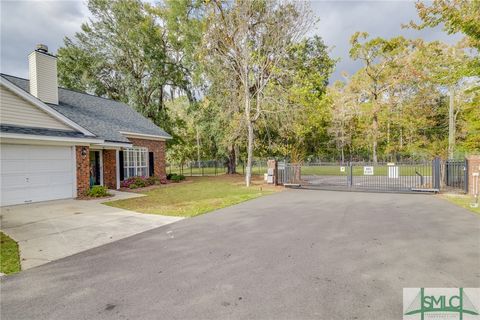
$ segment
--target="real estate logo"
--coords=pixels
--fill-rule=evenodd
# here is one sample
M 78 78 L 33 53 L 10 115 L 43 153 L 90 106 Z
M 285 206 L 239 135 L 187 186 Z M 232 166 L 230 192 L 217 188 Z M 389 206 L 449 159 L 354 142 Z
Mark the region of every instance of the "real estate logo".
M 403 288 L 403 319 L 407 320 L 420 319 L 418 320 L 451 319 L 467 320 L 474 319 L 479 320 L 480 316 L 479 312 L 480 306 L 480 288 Z

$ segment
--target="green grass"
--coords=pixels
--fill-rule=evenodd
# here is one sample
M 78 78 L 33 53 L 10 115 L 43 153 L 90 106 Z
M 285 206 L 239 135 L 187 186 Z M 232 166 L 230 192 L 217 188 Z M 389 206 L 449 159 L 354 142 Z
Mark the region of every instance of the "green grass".
M 197 177 L 187 178 L 187 180 L 178 184 L 173 183 L 166 186 L 162 186 L 144 193 L 146 197 L 113 201 L 104 204 L 124 209 L 145 213 L 166 215 L 171 216 L 192 217 L 221 208 L 229 206 L 275 192 L 278 188 L 261 185 L 261 180 L 256 179 L 254 185 L 249 188 L 245 187 L 242 175 L 232 176 L 223 175 L 215 177 Z
M 473 196 L 465 195 L 445 194 L 441 195 L 441 197 L 456 205 L 462 207 L 475 213 L 480 215 L 480 207 L 474 208 L 473 208 L 469 205 L 474 202 L 475 202 L 475 200 Z M 480 204 L 480 200 L 479 198 L 479 202 Z
M 2 232 L 0 232 L 0 258 L 1 262 L 0 265 L 0 272 L 7 274 L 14 273 L 20 271 L 20 262 L 18 246 L 16 242 Z

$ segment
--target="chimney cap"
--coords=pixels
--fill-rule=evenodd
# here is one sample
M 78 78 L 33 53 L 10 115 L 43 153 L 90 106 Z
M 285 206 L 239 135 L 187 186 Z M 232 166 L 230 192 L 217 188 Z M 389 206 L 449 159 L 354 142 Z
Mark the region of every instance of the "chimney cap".
M 36 50 L 44 53 L 48 53 L 48 46 L 44 44 L 37 44 L 36 46 Z

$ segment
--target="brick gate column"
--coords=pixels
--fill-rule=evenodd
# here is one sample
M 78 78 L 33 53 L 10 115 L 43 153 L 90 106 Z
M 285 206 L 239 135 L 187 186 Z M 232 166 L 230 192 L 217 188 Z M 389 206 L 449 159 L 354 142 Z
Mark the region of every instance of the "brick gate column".
M 467 179 L 468 187 L 468 194 L 473 195 L 474 195 L 474 191 L 479 192 L 480 184 L 480 155 L 473 155 L 467 157 L 467 171 L 468 175 Z M 474 185 L 477 184 L 477 186 Z
M 272 183 L 276 185 L 278 184 L 278 178 L 277 161 L 272 159 L 267 161 L 267 165 L 268 171 L 273 170 L 273 181 Z

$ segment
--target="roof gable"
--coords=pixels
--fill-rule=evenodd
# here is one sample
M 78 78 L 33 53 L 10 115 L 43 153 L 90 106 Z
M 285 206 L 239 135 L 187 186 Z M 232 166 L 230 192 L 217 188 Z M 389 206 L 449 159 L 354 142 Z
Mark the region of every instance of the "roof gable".
M 148 119 L 143 116 L 124 103 L 63 88 L 59 88 L 59 105 L 48 104 L 48 106 L 69 119 L 88 130 L 100 138 L 109 141 L 129 143 L 129 140 L 120 132 L 130 132 L 159 137 L 170 140 L 171 136 Z M 28 92 L 29 88 L 29 80 L 18 78 L 6 75 L 1 75 L 6 79 L 25 91 Z
M 16 125 L 18 126 L 33 127 L 49 129 L 56 129 L 60 130 L 75 131 L 69 126 L 68 126 L 63 122 L 55 118 L 37 106 L 26 100 L 17 94 L 16 94 L 2 85 L 0 88 L 0 99 L 1 103 L 0 114 L 0 119 L 2 124 Z

